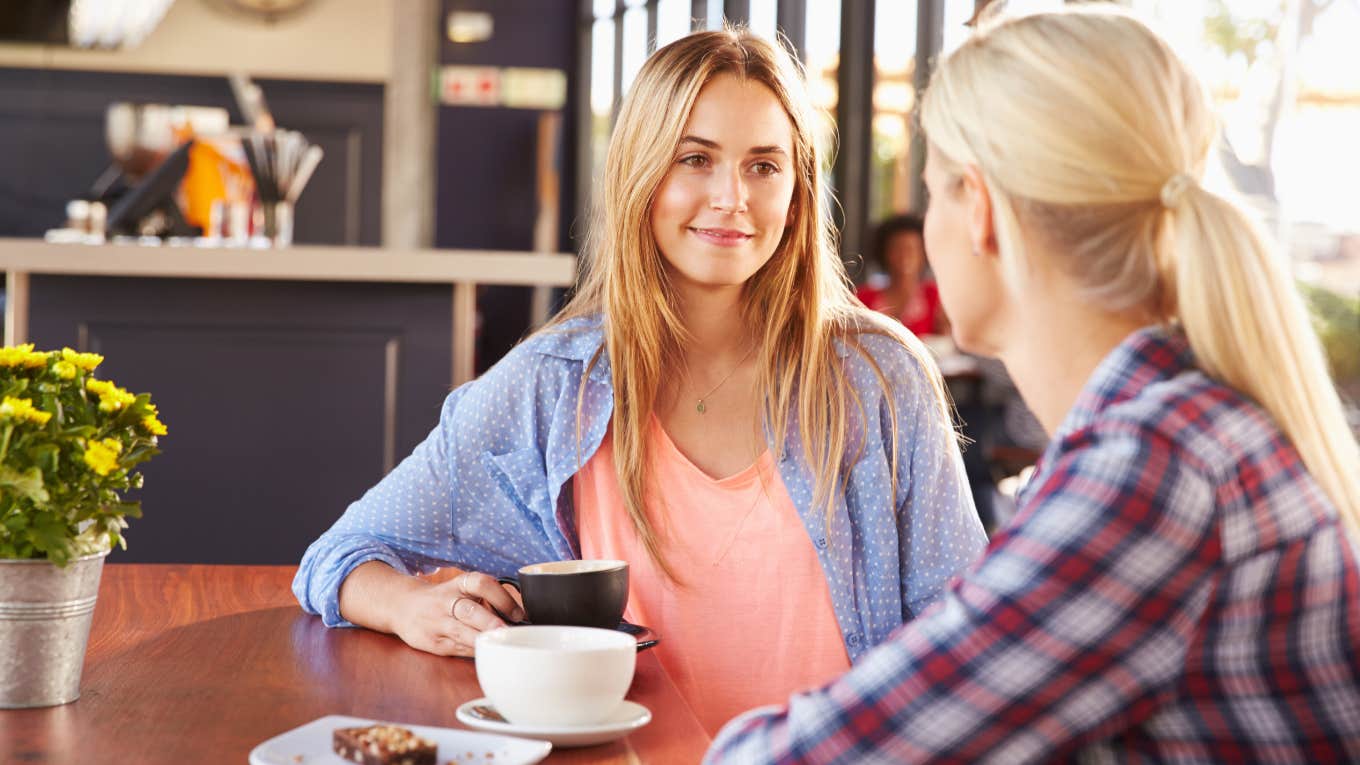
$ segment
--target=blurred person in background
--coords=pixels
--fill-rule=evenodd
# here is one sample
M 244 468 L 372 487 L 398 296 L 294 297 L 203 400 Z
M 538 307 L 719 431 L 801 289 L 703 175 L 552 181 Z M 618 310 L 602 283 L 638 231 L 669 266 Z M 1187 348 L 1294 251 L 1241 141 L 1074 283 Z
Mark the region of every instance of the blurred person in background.
M 897 319 L 918 337 L 948 334 L 947 320 L 941 306 L 937 287 L 933 279 L 928 277 L 921 217 L 916 215 L 899 215 L 887 219 L 880 223 L 875 233 L 871 262 L 878 270 L 857 291 L 857 297 L 869 308 Z
M 1099 761 L 1104 762 L 1358 762 L 1360 754 L 1360 449 L 1348 429 L 1315 335 L 1289 272 L 1242 209 L 1200 184 L 1217 126 L 1202 86 L 1165 42 L 1143 24 L 1109 7 L 1087 6 L 1006 20 L 985 28 L 941 62 L 922 101 L 922 126 L 928 139 L 926 247 L 960 346 L 1002 359 L 1052 440 L 1021 496 L 1017 514 L 931 610 L 907 624 L 834 684 L 734 720 L 715 741 L 708 762 L 842 763 Z

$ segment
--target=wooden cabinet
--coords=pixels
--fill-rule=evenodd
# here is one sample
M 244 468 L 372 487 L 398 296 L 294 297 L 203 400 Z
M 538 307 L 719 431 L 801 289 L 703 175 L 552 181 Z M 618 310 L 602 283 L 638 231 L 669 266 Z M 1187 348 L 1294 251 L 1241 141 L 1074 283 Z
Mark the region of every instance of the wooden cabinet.
M 144 466 L 143 518 L 130 520 L 127 551 L 114 551 L 110 561 L 278 564 L 297 562 L 308 544 L 435 427 L 451 379 L 451 289 L 449 285 L 181 279 L 32 275 L 29 339 L 42 348 L 79 347 L 108 357 L 98 372 L 134 392 L 151 392 L 170 431 L 163 441 L 164 453 Z

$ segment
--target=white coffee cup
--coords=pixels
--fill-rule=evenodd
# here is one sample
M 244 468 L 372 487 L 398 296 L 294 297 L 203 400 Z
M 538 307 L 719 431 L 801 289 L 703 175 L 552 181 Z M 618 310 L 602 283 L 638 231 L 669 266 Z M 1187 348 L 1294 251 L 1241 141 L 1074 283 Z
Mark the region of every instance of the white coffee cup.
M 514 725 L 560 727 L 589 725 L 603 722 L 619 707 L 630 686 L 636 665 L 637 644 L 634 636 L 614 630 L 569 626 L 513 626 L 481 633 L 476 640 L 475 662 L 479 685 L 498 712 Z

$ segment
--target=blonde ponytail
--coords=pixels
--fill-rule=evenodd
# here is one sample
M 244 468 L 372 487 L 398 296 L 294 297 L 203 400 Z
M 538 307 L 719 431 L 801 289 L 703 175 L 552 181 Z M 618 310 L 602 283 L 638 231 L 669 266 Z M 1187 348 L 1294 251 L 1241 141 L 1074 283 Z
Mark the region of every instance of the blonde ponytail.
M 998 20 L 941 61 L 922 100 L 921 119 L 933 153 L 945 165 L 971 164 L 980 168 L 992 193 L 998 239 L 1007 257 L 1022 261 L 1020 223 L 1044 238 L 1093 304 L 1180 323 L 1202 370 L 1257 402 L 1287 437 L 1356 540 L 1360 542 L 1360 448 L 1350 431 L 1318 342 L 1288 268 L 1239 207 L 1197 185 L 1218 129 L 1201 85 L 1163 40 L 1136 19 L 1110 7 L 1074 6 L 1062 11 Z
M 1349 430 L 1339 396 L 1328 375 L 1325 359 L 1301 298 L 1284 261 L 1274 254 L 1256 225 L 1229 201 L 1195 186 L 1171 210 L 1176 258 L 1177 313 L 1201 369 L 1251 398 L 1267 411 L 1297 450 L 1310 473 L 1335 504 L 1344 522 L 1360 538 L 1360 448 Z

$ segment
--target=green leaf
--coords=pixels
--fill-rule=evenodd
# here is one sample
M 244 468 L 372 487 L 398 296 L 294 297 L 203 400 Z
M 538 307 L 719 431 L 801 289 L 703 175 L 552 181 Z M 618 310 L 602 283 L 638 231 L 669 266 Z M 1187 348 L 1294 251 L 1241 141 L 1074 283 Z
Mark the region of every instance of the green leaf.
M 68 525 L 50 517 L 38 519 L 34 526 L 28 530 L 26 536 L 37 550 L 46 552 L 50 561 L 60 566 L 64 565 L 70 554 L 69 544 L 74 532 Z
M 49 495 L 44 486 L 42 472 L 36 467 L 31 467 L 23 472 L 19 472 L 6 465 L 0 467 L 0 487 L 6 487 L 11 489 L 20 496 L 25 497 L 38 504 L 46 504 L 49 500 Z
M 52 471 L 58 469 L 60 449 L 58 445 L 53 443 L 47 442 L 31 447 L 27 450 L 30 460 Z

